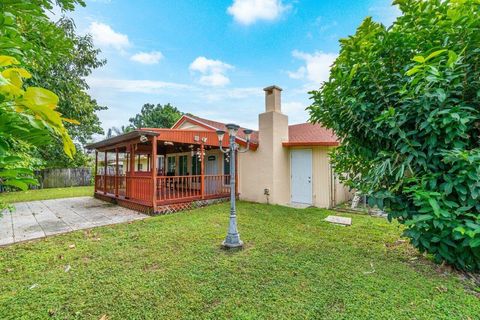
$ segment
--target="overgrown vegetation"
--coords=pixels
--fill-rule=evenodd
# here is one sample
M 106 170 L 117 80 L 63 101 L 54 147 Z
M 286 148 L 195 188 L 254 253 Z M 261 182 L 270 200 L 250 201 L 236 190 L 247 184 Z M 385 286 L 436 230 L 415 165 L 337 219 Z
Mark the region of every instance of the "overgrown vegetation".
M 341 51 L 331 71 L 330 78 L 319 91 L 312 92 L 313 103 L 310 109 L 311 119 L 333 129 L 343 143 L 332 155 L 336 171 L 350 173 L 347 184 L 370 195 L 371 202 L 388 211 L 390 219 L 394 218 L 406 226 L 405 232 L 415 247 L 433 254 L 437 262 L 445 261 L 463 269 L 480 271 L 480 111 L 480 0 L 425 0 L 396 0 L 403 14 L 389 29 L 367 18 L 354 35 L 341 41 Z
M 467 281 L 460 281 L 456 275 L 437 271 L 437 267 L 399 238 L 398 224 L 390 224 L 384 219 L 355 215 L 351 228 L 332 225 L 322 220 L 331 212 L 314 208 L 298 209 L 240 202 L 238 208 L 239 229 L 247 247 L 241 252 L 227 252 L 220 248 L 228 226 L 228 203 L 171 215 L 150 218 L 140 222 L 85 230 L 28 243 L 14 245 L 0 249 L 0 319 L 99 319 L 104 315 L 111 319 L 376 319 L 476 319 L 480 313 L 480 304 L 473 285 Z

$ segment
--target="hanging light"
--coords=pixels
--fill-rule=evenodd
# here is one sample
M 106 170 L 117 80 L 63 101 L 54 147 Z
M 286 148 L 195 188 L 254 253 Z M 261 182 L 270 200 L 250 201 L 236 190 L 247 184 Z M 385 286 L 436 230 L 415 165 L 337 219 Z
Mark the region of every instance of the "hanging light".
M 251 133 L 252 135 L 253 130 L 249 129 L 244 129 L 243 131 L 245 135 L 247 143 L 248 142 L 249 142 L 251 138 Z
M 222 143 L 225 133 L 225 131 L 221 130 L 217 130 L 216 133 L 218 137 L 219 143 L 221 146 L 222 144 Z
M 239 126 L 235 124 L 227 124 L 226 126 L 228 130 L 229 135 L 233 137 L 236 137 L 237 131 L 238 133 Z

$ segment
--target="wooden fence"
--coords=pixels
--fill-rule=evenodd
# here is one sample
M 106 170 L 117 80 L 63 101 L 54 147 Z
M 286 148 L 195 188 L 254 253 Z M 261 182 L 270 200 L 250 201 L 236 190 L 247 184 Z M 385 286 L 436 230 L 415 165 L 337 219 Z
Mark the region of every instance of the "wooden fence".
M 37 176 L 39 181 L 39 188 L 53 188 L 62 187 L 83 186 L 87 186 L 92 185 L 92 172 L 91 168 L 86 167 L 84 168 L 75 168 L 53 169 L 45 169 L 37 172 Z

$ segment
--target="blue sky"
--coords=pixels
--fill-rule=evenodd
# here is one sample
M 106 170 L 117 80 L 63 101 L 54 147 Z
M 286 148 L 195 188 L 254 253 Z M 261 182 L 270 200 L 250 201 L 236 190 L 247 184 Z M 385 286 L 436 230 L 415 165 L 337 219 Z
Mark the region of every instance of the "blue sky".
M 329 68 L 339 51 L 338 39 L 352 34 L 365 17 L 371 16 L 377 21 L 389 25 L 399 13 L 397 8 L 390 5 L 391 0 L 214 0 L 137 1 L 121 0 L 87 0 L 87 6 L 70 14 L 75 20 L 79 33 L 91 33 L 95 43 L 102 51 L 101 56 L 108 60 L 107 65 L 95 71 L 87 80 L 91 88 L 90 93 L 100 104 L 108 106 L 108 110 L 98 113 L 104 128 L 128 124 L 128 118 L 139 112 L 144 103 L 171 103 L 182 111 L 219 121 L 232 122 L 256 129 L 258 113 L 264 111 L 263 87 L 275 84 L 283 88 L 282 107 L 292 124 L 307 121 L 308 115 L 304 110 L 309 104 L 308 91 L 319 87 L 328 77 Z

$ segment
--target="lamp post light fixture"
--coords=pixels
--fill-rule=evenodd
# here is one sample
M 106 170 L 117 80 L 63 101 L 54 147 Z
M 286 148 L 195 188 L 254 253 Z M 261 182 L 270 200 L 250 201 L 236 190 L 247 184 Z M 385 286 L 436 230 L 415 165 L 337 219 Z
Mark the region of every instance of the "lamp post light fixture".
M 226 124 L 229 136 L 229 147 L 225 150 L 222 145 L 225 131 L 219 130 L 216 131 L 219 141 L 220 150 L 225 154 L 229 154 L 230 164 L 230 215 L 228 232 L 226 237 L 222 244 L 224 248 L 243 248 L 243 241 L 240 240 L 240 236 L 237 229 L 236 208 L 236 200 L 235 187 L 236 183 L 235 152 L 245 153 L 249 150 L 251 135 L 253 131 L 248 129 L 243 130 L 245 135 L 247 144 L 246 148 L 242 150 L 238 144 L 235 141 L 238 131 L 240 127 L 235 124 Z

